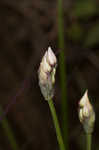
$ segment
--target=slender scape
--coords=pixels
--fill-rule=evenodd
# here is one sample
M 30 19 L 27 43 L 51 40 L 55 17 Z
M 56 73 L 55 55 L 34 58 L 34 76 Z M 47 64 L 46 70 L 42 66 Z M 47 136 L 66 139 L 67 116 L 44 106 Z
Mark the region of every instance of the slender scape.
M 58 119 L 57 118 L 56 111 L 54 106 L 53 101 L 51 98 L 48 102 L 49 106 L 52 116 L 54 125 L 56 130 L 57 140 L 59 144 L 60 150 L 65 150 L 65 149 L 62 137 L 61 132 L 59 125 Z
M 61 110 L 62 126 L 62 132 L 65 145 L 66 149 L 68 150 L 68 146 L 69 148 L 68 143 L 68 110 L 67 95 L 67 87 L 66 83 L 67 85 L 66 78 L 66 70 L 65 57 L 64 52 L 65 48 L 64 33 L 64 29 L 63 14 L 63 3 L 62 5 L 63 1 L 62 0 L 58 0 L 58 39 L 59 49 L 61 49 L 61 52 L 59 58 L 59 67 L 60 79 L 61 95 Z
M 91 146 L 92 138 L 92 134 L 86 134 L 86 150 L 91 150 Z
M 61 150 L 65 150 L 65 149 L 62 137 L 61 132 L 59 125 L 59 123 L 57 117 L 56 112 L 52 99 L 54 95 L 54 88 L 53 88 L 55 81 L 55 75 L 57 63 L 57 61 L 56 57 L 53 52 L 51 48 L 49 46 L 48 51 L 46 51 L 44 55 L 40 64 L 39 70 L 38 72 L 39 84 L 41 91 L 42 95 L 43 95 L 45 100 L 48 102 L 51 113 L 53 119 L 54 127 L 55 125 L 57 139 L 60 149 Z

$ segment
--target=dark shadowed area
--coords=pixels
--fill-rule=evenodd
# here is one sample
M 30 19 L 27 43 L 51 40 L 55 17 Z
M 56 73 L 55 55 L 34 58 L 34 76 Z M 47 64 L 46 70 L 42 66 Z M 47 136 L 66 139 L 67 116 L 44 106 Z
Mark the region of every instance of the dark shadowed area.
M 43 98 L 38 83 L 37 71 L 42 57 L 49 46 L 51 46 L 54 52 L 57 53 L 57 58 L 59 57 L 58 38 L 58 31 L 57 24 L 58 20 L 57 7 L 57 0 L 2 0 L 0 2 L 0 107 L 2 107 L 3 111 L 7 113 L 6 117 L 11 128 L 15 138 L 18 146 L 20 150 L 57 150 L 59 149 L 53 124 L 49 108 L 47 102 Z M 70 150 L 83 150 L 84 142 L 84 133 L 81 125 L 78 118 L 78 102 L 87 88 L 89 91 L 89 97 L 91 98 L 96 114 L 96 119 L 95 130 L 93 136 L 93 150 L 99 150 L 99 145 L 98 138 L 99 140 L 98 127 L 99 121 L 98 117 L 99 107 L 99 42 L 99 4 L 98 0 L 76 0 L 75 2 L 71 0 L 63 0 L 64 24 L 65 48 L 65 54 L 67 74 L 67 78 L 68 108 L 69 112 L 68 117 L 69 127 L 68 131 L 69 135 L 69 142 Z M 55 90 L 54 102 L 57 112 L 60 121 L 61 121 L 60 108 L 60 87 L 59 68 L 57 67 Z M 10 150 L 12 149 L 7 136 L 1 124 L 0 125 L 0 150 Z

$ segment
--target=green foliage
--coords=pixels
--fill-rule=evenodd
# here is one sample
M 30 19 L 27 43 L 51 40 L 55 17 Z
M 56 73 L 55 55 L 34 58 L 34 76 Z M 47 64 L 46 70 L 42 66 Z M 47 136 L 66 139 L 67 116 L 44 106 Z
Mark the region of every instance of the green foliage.
M 95 1 L 89 0 L 85 0 L 87 1 L 83 0 L 81 1 L 77 1 L 76 5 L 75 3 L 75 9 L 74 7 L 72 14 L 73 12 L 73 15 L 77 17 L 82 19 L 83 18 L 89 18 L 96 14 L 97 13 L 97 9 Z
M 71 14 L 72 18 L 73 18 L 71 23 L 72 23 L 68 28 L 68 30 L 66 32 L 68 38 L 74 42 L 79 42 L 84 43 L 82 44 L 86 47 L 92 47 L 99 43 L 99 22 L 96 22 L 96 21 L 99 17 L 99 13 L 98 6 L 95 0 L 76 0 L 76 4 L 75 2 L 73 9 L 72 7 Z M 95 20 L 95 24 L 94 22 Z
M 80 41 L 82 38 L 84 34 L 83 35 L 84 31 L 81 25 L 77 23 L 75 24 L 74 24 L 68 29 L 67 34 L 69 38 L 76 42 L 76 41 Z
M 91 27 L 88 32 L 85 42 L 85 44 L 84 45 L 89 47 L 99 43 L 99 21 L 98 23 Z

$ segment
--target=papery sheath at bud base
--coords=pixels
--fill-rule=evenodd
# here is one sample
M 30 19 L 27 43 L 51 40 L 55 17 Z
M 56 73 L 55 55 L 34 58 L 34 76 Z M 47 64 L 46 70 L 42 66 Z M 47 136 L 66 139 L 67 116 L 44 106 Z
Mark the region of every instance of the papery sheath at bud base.
M 79 117 L 80 121 L 83 125 L 85 132 L 88 133 L 88 134 L 93 132 L 95 120 L 95 113 L 93 107 L 90 102 L 88 96 L 88 91 L 86 91 L 84 95 L 79 102 L 79 110 L 78 114 L 79 112 Z
M 48 47 L 48 49 L 45 53 L 40 64 L 40 66 L 38 72 L 39 84 L 41 91 L 41 92 L 43 95 L 45 99 L 45 100 L 49 100 L 53 97 L 54 93 L 53 84 L 54 86 L 55 80 L 55 75 L 56 71 L 57 61 L 56 57 L 51 48 L 52 47 Z

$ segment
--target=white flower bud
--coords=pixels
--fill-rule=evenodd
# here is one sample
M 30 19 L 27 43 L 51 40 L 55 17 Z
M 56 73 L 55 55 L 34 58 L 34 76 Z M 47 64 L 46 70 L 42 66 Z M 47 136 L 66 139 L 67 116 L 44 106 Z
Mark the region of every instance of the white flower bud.
M 42 93 L 46 101 L 47 100 L 48 100 L 52 98 L 53 96 L 53 91 L 54 93 L 53 89 L 53 85 L 55 82 L 55 77 L 56 67 L 57 61 L 56 57 L 50 47 L 49 46 L 48 51 L 46 51 L 44 56 L 43 57 L 41 62 L 40 65 L 38 73 L 39 83 L 41 90 Z
M 51 66 L 48 64 L 47 59 L 47 51 L 44 56 L 40 65 L 41 65 L 41 68 L 43 72 L 48 72 L 49 71 L 50 73 L 51 69 Z
M 48 63 L 53 66 L 53 65 L 57 63 L 56 57 L 53 52 L 51 48 L 52 47 L 48 47 L 48 54 L 46 58 Z
M 92 133 L 93 131 L 95 119 L 95 113 L 91 104 L 88 98 L 88 91 L 86 91 L 84 95 L 81 99 L 79 103 L 79 117 L 80 121 L 83 125 L 84 129 L 86 133 Z

